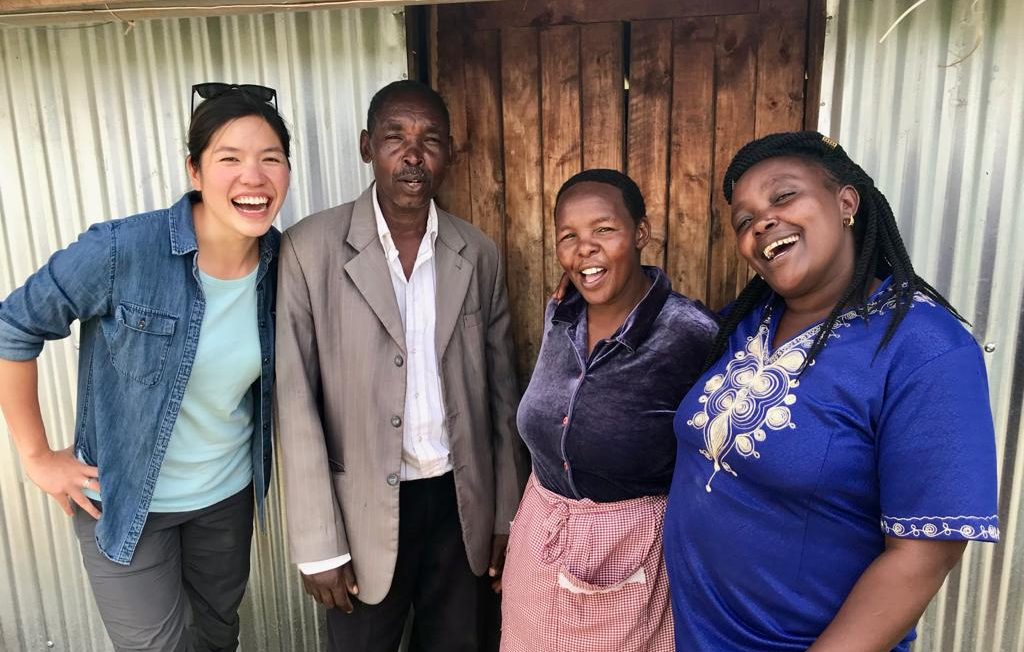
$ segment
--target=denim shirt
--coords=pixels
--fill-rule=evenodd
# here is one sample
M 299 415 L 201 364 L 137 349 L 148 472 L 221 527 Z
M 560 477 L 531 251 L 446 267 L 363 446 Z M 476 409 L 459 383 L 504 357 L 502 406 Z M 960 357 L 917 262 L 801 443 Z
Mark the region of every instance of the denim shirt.
M 674 468 L 676 449 L 673 418 L 679 402 L 699 376 L 702 365 L 717 330 L 717 319 L 701 304 L 672 291 L 668 277 L 658 267 L 643 268 L 653 284 L 612 337 L 599 341 L 588 355 L 587 302 L 572 288 L 561 303 L 550 302 L 546 311 L 545 330 L 537 364 L 519 407 L 518 428 L 532 455 L 534 474 L 543 487 L 569 498 L 609 502 L 667 493 Z
M 109 560 L 124 565 L 129 564 L 147 518 L 155 484 L 188 381 L 197 348 L 205 304 L 197 267 L 197 243 L 192 214 L 192 192 L 168 208 L 91 226 L 76 242 L 59 252 L 0 304 L 0 358 L 18 361 L 32 360 L 40 354 L 44 341 L 68 337 L 72 321 L 81 321 L 74 452 L 87 463 L 98 466 L 103 499 L 102 516 L 96 527 L 97 547 Z M 258 327 L 261 353 L 261 376 L 252 386 L 254 410 L 252 448 L 255 493 L 261 517 L 271 466 L 271 401 L 274 367 L 274 299 L 280 234 L 273 228 L 261 239 L 257 286 Z

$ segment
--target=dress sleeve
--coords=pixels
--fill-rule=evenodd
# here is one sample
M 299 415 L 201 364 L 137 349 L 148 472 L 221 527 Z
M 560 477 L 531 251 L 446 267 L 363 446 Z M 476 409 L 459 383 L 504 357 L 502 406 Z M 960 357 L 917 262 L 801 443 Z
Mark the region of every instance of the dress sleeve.
M 878 430 L 878 467 L 881 509 L 881 529 L 887 536 L 922 539 L 998 541 L 998 526 L 995 440 L 985 367 L 978 346 L 972 342 L 940 355 L 901 378 L 887 391 Z

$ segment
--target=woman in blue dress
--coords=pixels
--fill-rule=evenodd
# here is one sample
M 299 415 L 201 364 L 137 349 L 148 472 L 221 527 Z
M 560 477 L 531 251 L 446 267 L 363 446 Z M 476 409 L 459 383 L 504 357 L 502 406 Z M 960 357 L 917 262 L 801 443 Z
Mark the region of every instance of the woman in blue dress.
M 263 506 L 271 465 L 271 389 L 273 385 L 273 315 L 279 233 L 271 226 L 287 194 L 290 176 L 288 129 L 273 103 L 276 91 L 262 86 L 209 83 L 193 86 L 193 97 L 203 98 L 192 113 L 185 166 L 193 189 L 168 208 L 95 224 L 0 302 L 0 403 L 26 476 L 72 517 L 99 613 L 116 650 L 232 650 L 238 646 L 238 609 L 247 583 L 254 505 Z M 74 446 L 52 450 L 40 412 L 36 360 L 46 341 L 67 337 L 73 320 L 81 322 Z
M 675 417 L 678 450 L 665 525 L 665 553 L 669 569 L 678 649 L 705 651 L 907 651 L 917 620 L 963 554 L 967 541 L 997 541 L 995 448 L 985 369 L 979 348 L 953 307 L 913 270 L 887 201 L 870 178 L 835 142 L 815 132 L 774 134 L 748 144 L 737 153 L 725 175 L 724 188 L 740 253 L 756 274 L 729 309 L 702 376 L 683 400 Z

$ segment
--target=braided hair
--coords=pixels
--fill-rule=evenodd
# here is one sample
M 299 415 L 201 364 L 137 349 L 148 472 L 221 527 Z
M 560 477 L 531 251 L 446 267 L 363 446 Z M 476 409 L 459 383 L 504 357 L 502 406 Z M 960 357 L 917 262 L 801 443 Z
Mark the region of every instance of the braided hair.
M 771 158 L 786 156 L 795 157 L 822 169 L 829 180 L 840 187 L 848 185 L 856 188 L 861 200 L 854 218 L 855 259 L 852 278 L 816 335 L 801 370 L 806 370 L 824 347 L 839 317 L 851 306 L 867 319 L 869 294 L 874 279 L 892 275 L 891 293 L 895 300 L 894 313 L 875 354 L 887 345 L 909 310 L 916 292 L 920 292 L 946 309 L 961 322 L 967 322 L 938 291 L 916 274 L 898 229 L 891 207 L 870 176 L 852 160 L 838 143 L 814 131 L 772 134 L 748 143 L 733 158 L 723 179 L 723 194 L 731 205 L 735 185 L 742 175 L 756 164 Z M 772 289 L 762 277 L 756 275 L 741 291 L 724 320 L 704 364 L 705 371 L 725 352 L 730 337 L 740 322 L 772 294 Z

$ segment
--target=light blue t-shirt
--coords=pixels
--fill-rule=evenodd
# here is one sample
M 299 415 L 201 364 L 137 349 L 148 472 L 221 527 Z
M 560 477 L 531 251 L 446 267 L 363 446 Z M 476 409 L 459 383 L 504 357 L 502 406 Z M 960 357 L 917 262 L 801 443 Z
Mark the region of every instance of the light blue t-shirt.
M 199 272 L 206 302 L 196 354 L 179 415 L 174 427 L 156 485 L 150 512 L 182 512 L 204 508 L 233 495 L 252 482 L 251 439 L 253 432 L 253 398 L 250 388 L 260 375 L 260 346 L 257 325 L 256 269 L 248 277 L 232 280 L 221 280 Z

